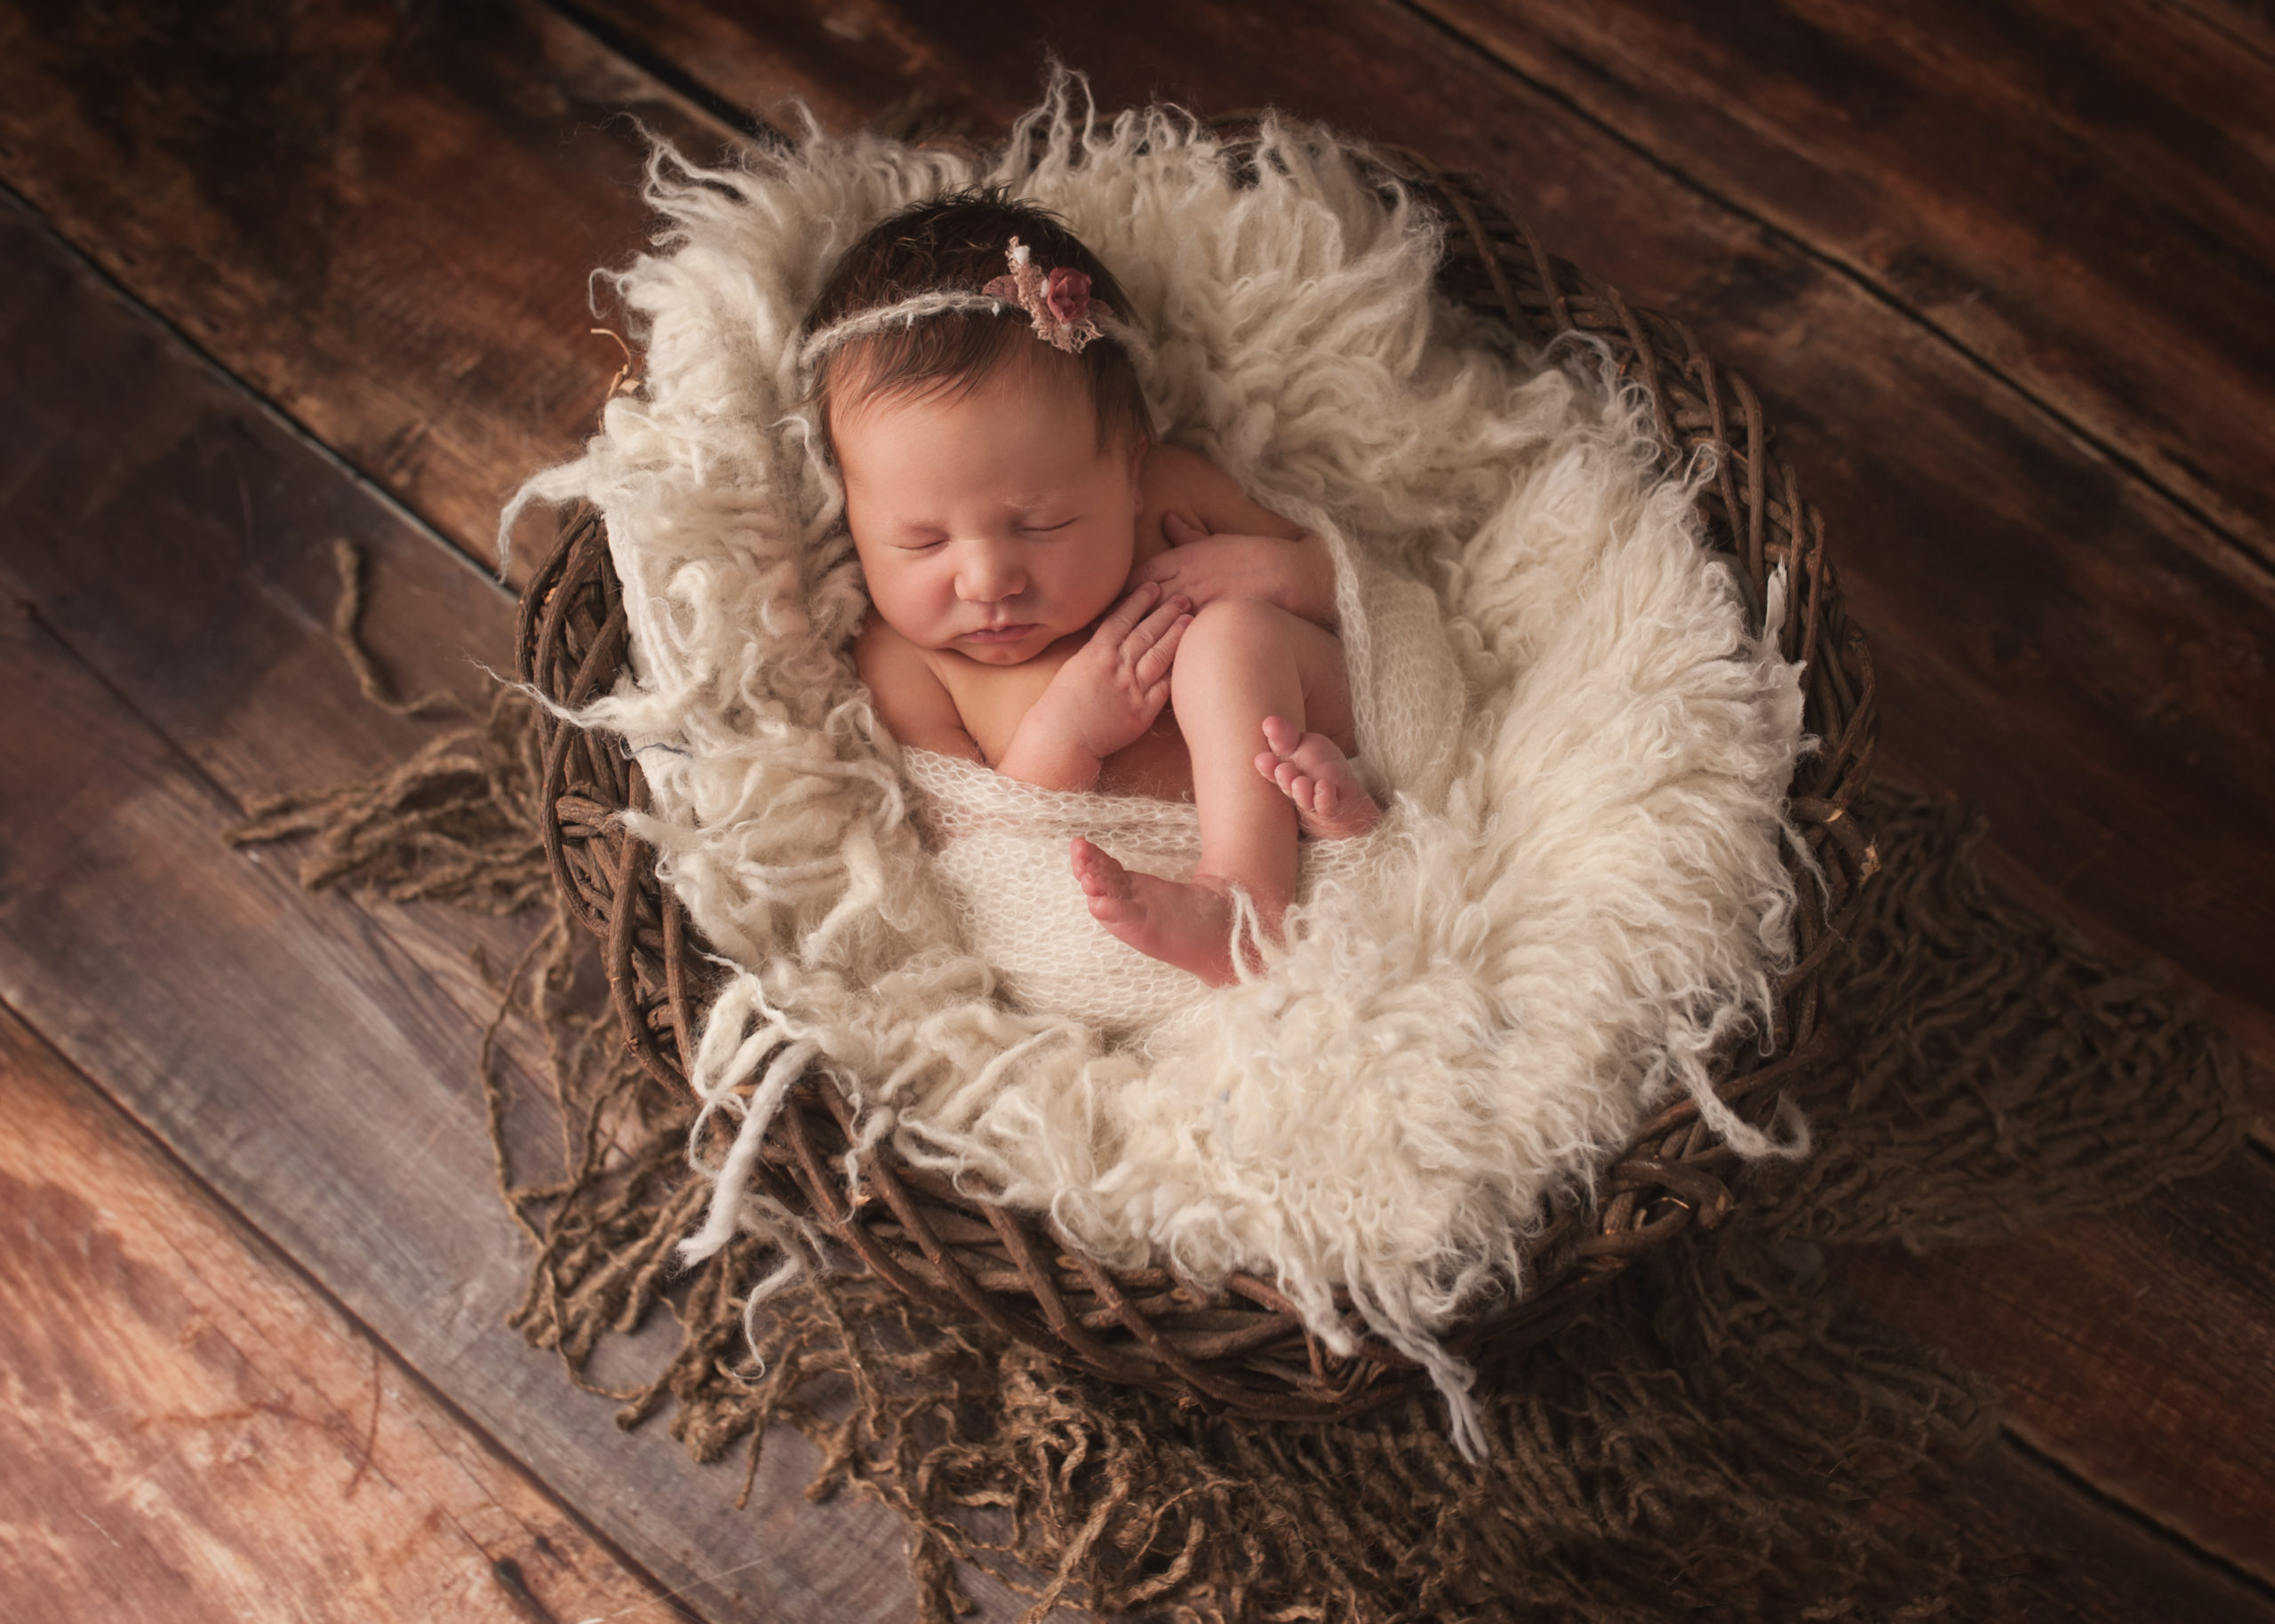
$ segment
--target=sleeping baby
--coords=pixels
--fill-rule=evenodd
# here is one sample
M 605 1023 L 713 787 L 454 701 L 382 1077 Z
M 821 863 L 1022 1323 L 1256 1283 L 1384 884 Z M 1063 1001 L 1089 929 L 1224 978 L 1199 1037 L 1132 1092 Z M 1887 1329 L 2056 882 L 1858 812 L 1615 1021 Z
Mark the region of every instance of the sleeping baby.
M 1086 837 L 1074 837 L 1070 863 L 1094 919 L 1130 947 L 1216 985 L 1233 981 L 1237 892 L 1275 940 L 1297 888 L 1298 832 L 1326 840 L 1364 833 L 1379 811 L 1355 774 L 1352 695 L 1334 625 L 1333 567 L 1323 543 L 1257 504 L 1205 458 L 1154 441 L 1121 322 L 1128 302 L 1104 265 L 1053 216 L 989 193 L 968 193 L 927 202 L 882 222 L 834 267 L 809 319 L 803 349 L 818 411 L 842 478 L 847 520 L 873 606 L 854 649 L 882 723 L 903 745 L 975 762 L 1039 788 L 1193 802 L 1201 856 L 1189 880 L 1130 868 Z

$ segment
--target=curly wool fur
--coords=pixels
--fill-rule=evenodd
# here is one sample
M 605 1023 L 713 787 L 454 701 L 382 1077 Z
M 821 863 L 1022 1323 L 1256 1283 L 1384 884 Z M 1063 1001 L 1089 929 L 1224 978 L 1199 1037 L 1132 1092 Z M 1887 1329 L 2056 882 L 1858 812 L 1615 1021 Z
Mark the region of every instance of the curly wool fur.
M 1203 1282 L 1240 1268 L 1273 1277 L 1332 1346 L 1347 1344 L 1330 1295 L 1344 1286 L 1375 1331 L 1432 1367 L 1465 1447 L 1478 1446 L 1465 1372 L 1434 1335 L 1482 1292 L 1522 1289 L 1519 1258 L 1552 1185 L 1585 1181 L 1657 1098 L 1688 1087 L 1742 1151 L 1776 1149 L 1712 1100 L 1704 1067 L 1717 1047 L 1767 1023 L 1770 979 L 1791 957 L 1782 798 L 1801 738 L 1798 670 L 1750 636 L 1729 569 L 1700 545 L 1687 479 L 1667 474 L 1644 407 L 1581 365 L 1544 366 L 1433 294 L 1437 224 L 1321 130 L 1270 119 L 1238 181 L 1216 138 L 1169 108 L 1098 120 L 1062 79 L 995 163 L 865 137 L 822 137 L 707 171 L 659 150 L 648 194 L 668 224 L 653 251 L 612 278 L 647 339 L 646 389 L 614 402 L 582 459 L 533 478 L 513 505 L 584 497 L 603 509 L 630 621 L 633 677 L 577 719 L 621 733 L 641 754 L 654 809 L 630 821 L 732 975 L 699 1039 L 695 1080 L 711 1112 L 742 1118 L 696 1254 L 746 1228 L 781 1232 L 744 1188 L 762 1126 L 802 1071 L 822 1068 L 861 1110 L 865 1138 L 1054 1217 L 1077 1242 L 1117 1265 L 1165 1254 Z M 1209 995 L 1169 1039 L 1147 1047 L 1002 998 L 914 824 L 902 753 L 880 724 L 849 653 L 867 601 L 798 370 L 799 324 L 834 259 L 874 219 L 924 195 L 991 182 L 1061 213 L 1123 281 L 1148 400 L 1167 437 L 1209 456 L 1264 504 L 1321 531 L 1334 552 L 1362 753 L 1393 803 L 1366 863 L 1315 885 L 1265 975 Z M 1443 631 L 1437 667 L 1417 667 L 1374 633 L 1417 594 Z

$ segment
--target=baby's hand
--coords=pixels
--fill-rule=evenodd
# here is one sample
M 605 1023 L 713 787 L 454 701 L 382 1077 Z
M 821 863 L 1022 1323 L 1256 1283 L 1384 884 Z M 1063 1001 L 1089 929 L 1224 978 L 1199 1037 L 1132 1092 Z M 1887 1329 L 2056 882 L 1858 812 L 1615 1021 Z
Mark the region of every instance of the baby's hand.
M 1209 532 L 1175 513 L 1166 513 L 1161 522 L 1171 549 L 1147 561 L 1132 574 L 1134 579 L 1185 597 L 1197 609 L 1223 599 L 1245 599 L 1270 602 L 1316 625 L 1333 625 L 1333 569 L 1323 543 L 1314 535 L 1291 541 L 1272 537 Z
M 1089 752 L 1103 760 L 1144 736 L 1167 702 L 1175 651 L 1193 617 L 1191 599 L 1150 585 L 1140 585 L 1101 622 L 1084 648 L 1066 663 L 1046 691 L 1044 705 L 1056 699 L 1057 720 Z
M 1022 721 L 997 770 L 1046 788 L 1084 789 L 1095 782 L 1104 759 L 1136 742 L 1150 728 L 1169 699 L 1175 651 L 1193 617 L 1190 600 L 1147 583 L 1132 591 L 1098 625 L 1084 647 L 1066 662 Z

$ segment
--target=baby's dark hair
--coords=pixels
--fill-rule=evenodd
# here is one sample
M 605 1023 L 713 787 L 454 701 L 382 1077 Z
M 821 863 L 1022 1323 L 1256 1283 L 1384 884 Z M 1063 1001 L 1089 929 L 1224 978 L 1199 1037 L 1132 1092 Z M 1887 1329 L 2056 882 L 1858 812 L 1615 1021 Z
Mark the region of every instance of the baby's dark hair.
M 1109 270 L 1055 215 L 990 189 L 950 194 L 914 205 L 878 223 L 852 245 L 834 267 L 804 324 L 809 336 L 849 317 L 935 291 L 977 292 L 1006 273 L 1009 240 L 1017 235 L 1042 270 L 1068 267 L 1090 276 L 1092 299 L 1119 318 L 1130 315 L 1126 295 Z M 1076 355 L 1064 355 L 1034 336 L 1027 315 L 1015 308 L 1006 313 L 945 310 L 906 325 L 897 323 L 824 354 L 810 388 L 826 434 L 834 389 L 852 386 L 864 394 L 969 391 L 1014 359 L 1080 366 L 1096 411 L 1101 447 L 1151 434 L 1151 421 L 1130 356 L 1111 336 L 1094 338 Z

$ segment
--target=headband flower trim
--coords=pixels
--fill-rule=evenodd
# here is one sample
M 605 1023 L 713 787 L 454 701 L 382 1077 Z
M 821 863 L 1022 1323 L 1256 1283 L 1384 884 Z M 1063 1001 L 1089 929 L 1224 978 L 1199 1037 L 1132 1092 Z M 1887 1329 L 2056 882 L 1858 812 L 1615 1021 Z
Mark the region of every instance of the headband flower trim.
M 1091 298 L 1091 279 L 1084 273 L 1064 267 L 1044 273 L 1032 264 L 1030 251 L 1014 236 L 1006 252 L 1011 274 L 993 278 L 982 291 L 937 290 L 855 314 L 810 334 L 798 351 L 798 366 L 809 374 L 834 349 L 895 327 L 912 328 L 923 320 L 949 314 L 1027 314 L 1034 334 L 1065 353 L 1078 354 L 1090 340 L 1108 334 L 1133 354 L 1149 353 L 1144 336 L 1116 319 L 1114 311 Z
M 1079 354 L 1087 343 L 1102 335 L 1092 313 L 1091 280 L 1085 273 L 1062 267 L 1045 273 L 1033 264 L 1030 250 L 1013 235 L 1006 252 L 1010 274 L 992 279 L 982 291 L 985 295 L 1024 309 L 1030 315 L 1034 334 L 1065 353 Z

